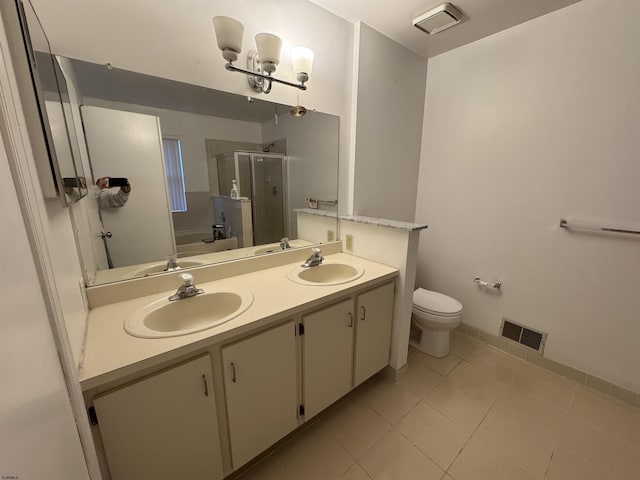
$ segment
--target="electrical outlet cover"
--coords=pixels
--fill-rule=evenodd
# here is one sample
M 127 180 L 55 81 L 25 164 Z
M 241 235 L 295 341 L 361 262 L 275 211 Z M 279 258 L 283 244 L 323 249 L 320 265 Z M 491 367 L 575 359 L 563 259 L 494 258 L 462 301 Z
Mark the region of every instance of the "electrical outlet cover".
M 353 252 L 353 235 L 346 235 L 345 247 L 347 251 Z

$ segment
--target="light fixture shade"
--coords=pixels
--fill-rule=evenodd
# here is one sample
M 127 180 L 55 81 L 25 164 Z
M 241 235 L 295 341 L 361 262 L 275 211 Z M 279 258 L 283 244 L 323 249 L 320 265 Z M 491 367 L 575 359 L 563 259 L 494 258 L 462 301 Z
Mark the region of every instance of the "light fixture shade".
M 306 47 L 296 46 L 291 49 L 293 69 L 299 81 L 306 82 L 311 74 L 314 56 L 314 51 Z
M 224 16 L 217 16 L 213 18 L 213 23 L 215 31 L 218 48 L 221 50 L 224 58 L 229 61 L 235 61 L 242 48 L 242 39 L 244 30 L 244 26 L 238 21 L 232 18 Z
M 255 36 L 256 44 L 260 61 L 263 69 L 268 73 L 275 71 L 275 66 L 279 64 L 280 54 L 282 44 L 282 40 L 278 36 L 267 33 L 260 33 Z

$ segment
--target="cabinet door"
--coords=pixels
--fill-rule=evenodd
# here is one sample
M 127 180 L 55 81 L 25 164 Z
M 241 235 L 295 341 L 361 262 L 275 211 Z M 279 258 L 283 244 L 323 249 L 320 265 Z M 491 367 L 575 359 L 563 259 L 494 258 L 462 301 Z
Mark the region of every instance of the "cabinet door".
M 205 356 L 97 397 L 94 402 L 102 438 L 112 478 L 119 480 L 162 479 L 173 480 L 180 478 L 211 480 L 223 478 L 219 436 L 214 396 L 210 356 Z
M 266 449 L 296 428 L 298 424 L 297 407 L 297 368 L 295 323 L 291 321 L 284 324 L 225 347 L 222 350 L 224 377 L 233 467 L 238 468 Z
M 303 346 L 304 397 L 305 419 L 308 420 L 347 393 L 351 389 L 353 349 L 353 327 L 355 320 L 353 314 L 353 300 L 349 299 L 313 313 L 303 316 L 304 329 Z
M 354 379 L 354 386 L 358 385 L 388 365 L 389 359 L 390 344 L 394 297 L 394 283 L 390 283 L 357 296 L 355 356 Z

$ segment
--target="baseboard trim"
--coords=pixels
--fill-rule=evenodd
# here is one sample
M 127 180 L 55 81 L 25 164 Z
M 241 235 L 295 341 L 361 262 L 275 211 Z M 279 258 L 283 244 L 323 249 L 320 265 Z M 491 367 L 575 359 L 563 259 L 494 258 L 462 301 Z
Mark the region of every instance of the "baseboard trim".
M 455 329 L 478 340 L 552 372 L 563 376 L 611 397 L 636 407 L 640 409 L 640 393 L 632 391 L 601 378 L 583 371 L 550 359 L 517 344 L 470 325 L 462 323 Z

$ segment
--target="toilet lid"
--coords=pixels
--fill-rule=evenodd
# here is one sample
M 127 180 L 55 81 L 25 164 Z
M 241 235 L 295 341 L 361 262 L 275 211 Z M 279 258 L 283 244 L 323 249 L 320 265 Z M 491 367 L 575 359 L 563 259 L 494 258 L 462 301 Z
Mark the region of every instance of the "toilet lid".
M 463 308 L 460 302 L 452 298 L 440 293 L 421 288 L 414 290 L 413 299 L 413 304 L 414 308 L 430 313 L 445 315 L 454 315 L 460 313 Z

